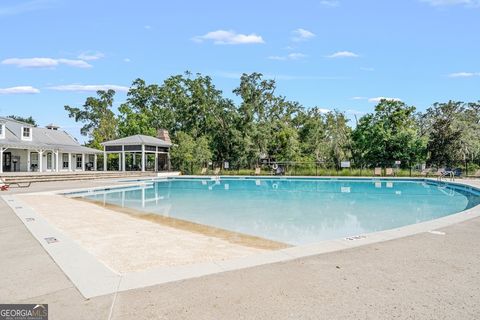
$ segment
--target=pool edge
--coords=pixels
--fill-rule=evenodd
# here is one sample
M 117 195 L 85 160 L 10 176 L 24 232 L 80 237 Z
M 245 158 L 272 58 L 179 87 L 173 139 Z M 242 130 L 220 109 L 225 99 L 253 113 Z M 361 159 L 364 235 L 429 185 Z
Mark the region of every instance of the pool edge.
M 42 241 L 42 234 L 28 226 L 25 213 L 25 208 L 15 195 L 2 196 L 1 196 L 27 228 L 67 276 L 79 290 L 84 297 L 88 298 L 123 291 L 194 278 L 225 272 L 275 263 L 284 262 L 321 254 L 343 250 L 402 238 L 439 229 L 472 219 L 480 217 L 480 205 L 463 211 L 440 218 L 398 228 L 376 232 L 363 234 L 342 239 L 328 240 L 312 244 L 299 246 L 253 255 L 247 257 L 212 263 L 202 263 L 178 267 L 157 267 L 142 271 L 119 274 L 112 270 L 89 274 L 88 280 L 84 278 L 85 272 L 74 263 L 74 259 L 68 259 L 71 254 L 71 250 L 60 252 L 52 246 L 46 246 Z M 64 194 L 73 191 L 71 189 L 45 192 L 34 192 L 28 194 Z M 99 261 L 86 260 L 81 262 L 84 266 L 102 269 L 97 265 Z M 467 181 L 449 183 L 472 188 L 478 191 L 480 187 L 471 184 Z M 109 188 L 109 185 L 98 188 L 88 188 L 74 189 L 77 191 Z M 76 253 L 84 254 L 86 250 L 80 246 L 75 247 Z M 68 241 L 74 241 L 58 231 L 57 236 Z M 125 186 L 138 186 L 143 184 L 136 182 Z M 436 179 L 418 178 L 436 182 Z M 28 216 L 39 215 L 34 212 L 30 212 Z M 119 187 L 119 185 L 115 185 L 110 188 Z M 52 230 L 56 228 L 49 225 Z

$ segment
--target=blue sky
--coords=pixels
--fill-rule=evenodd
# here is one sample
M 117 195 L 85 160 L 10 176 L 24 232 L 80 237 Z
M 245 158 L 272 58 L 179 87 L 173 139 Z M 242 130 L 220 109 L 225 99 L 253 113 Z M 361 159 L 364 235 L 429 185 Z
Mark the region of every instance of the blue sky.
M 0 115 L 14 114 L 34 117 L 42 125 L 54 121 L 80 139 L 79 126 L 69 119 L 63 108 L 65 104 L 79 106 L 98 89 L 112 87 L 117 89 L 116 106 L 125 100 L 125 90 L 135 78 L 140 77 L 151 83 L 161 83 L 166 77 L 189 70 L 209 75 L 226 96 L 234 98 L 231 92 L 238 84 L 240 73 L 258 71 L 277 80 L 279 93 L 306 106 L 346 111 L 350 117 L 372 111 L 378 97 L 398 98 L 423 110 L 436 101 L 458 100 L 475 101 L 480 99 L 480 0 L 413 0 L 391 1 L 380 0 L 240 1 L 133 1 L 1 0 L 0 6 Z

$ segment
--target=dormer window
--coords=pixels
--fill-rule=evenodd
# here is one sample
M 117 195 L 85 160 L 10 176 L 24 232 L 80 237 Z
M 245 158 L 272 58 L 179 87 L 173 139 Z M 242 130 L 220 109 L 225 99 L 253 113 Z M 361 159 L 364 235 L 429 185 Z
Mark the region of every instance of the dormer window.
M 6 131 L 5 125 L 4 123 L 0 123 L 0 139 L 5 139 L 5 129 Z
M 22 127 L 22 133 L 21 131 L 22 136 L 22 140 L 31 141 L 32 139 L 32 128 L 30 127 Z

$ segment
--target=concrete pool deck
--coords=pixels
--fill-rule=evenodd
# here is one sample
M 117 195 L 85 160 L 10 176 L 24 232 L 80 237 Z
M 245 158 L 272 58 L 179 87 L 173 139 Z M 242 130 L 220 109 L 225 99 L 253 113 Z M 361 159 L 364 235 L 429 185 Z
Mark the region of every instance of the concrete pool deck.
M 52 317 L 88 319 L 112 319 L 187 318 L 203 319 L 220 318 L 392 318 L 451 318 L 474 319 L 480 316 L 478 289 L 480 285 L 480 251 L 477 238 L 480 231 L 480 218 L 471 219 L 441 229 L 438 233 L 424 232 L 408 237 L 295 260 L 213 275 L 200 278 L 101 296 L 85 300 L 7 206 L 0 200 L 2 229 L 0 245 L 5 257 L 0 263 L 3 273 L 0 284 L 0 301 L 11 302 L 25 301 L 50 303 Z M 76 183 L 48 184 L 36 184 L 31 191 L 40 191 L 66 188 L 70 186 L 81 187 Z

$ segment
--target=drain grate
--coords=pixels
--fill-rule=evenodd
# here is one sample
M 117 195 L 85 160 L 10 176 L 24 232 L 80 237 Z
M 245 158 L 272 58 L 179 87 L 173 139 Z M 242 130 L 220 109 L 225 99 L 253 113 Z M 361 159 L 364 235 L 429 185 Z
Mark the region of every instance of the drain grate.
M 56 243 L 60 241 L 57 238 L 53 237 L 48 237 L 46 238 L 45 239 L 45 240 L 47 243 L 48 244 Z
M 26 222 L 31 222 L 35 221 L 35 218 L 28 217 L 24 220 L 26 220 Z
M 357 235 L 359 236 L 348 237 L 344 239 L 351 241 L 352 241 L 364 239 L 367 237 L 363 235 Z

